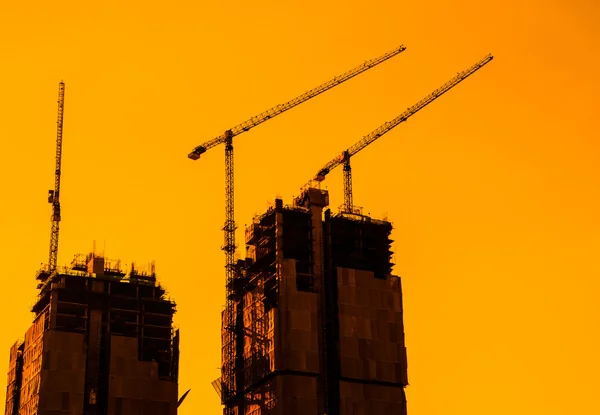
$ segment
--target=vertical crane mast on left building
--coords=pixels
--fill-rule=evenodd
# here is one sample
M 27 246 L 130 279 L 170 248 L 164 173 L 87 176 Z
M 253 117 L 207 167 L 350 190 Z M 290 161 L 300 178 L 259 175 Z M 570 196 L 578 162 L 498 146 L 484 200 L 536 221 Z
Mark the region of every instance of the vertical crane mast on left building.
M 58 246 L 59 238 L 59 224 L 61 219 L 60 204 L 59 198 L 60 194 L 61 165 L 62 151 L 63 115 L 64 117 L 64 98 L 65 86 L 64 81 L 59 82 L 58 105 L 57 130 L 55 162 L 55 180 L 54 189 L 49 190 L 48 202 L 52 204 L 52 213 L 51 220 L 52 224 L 51 233 L 48 272 L 52 273 L 56 269 L 57 263 Z

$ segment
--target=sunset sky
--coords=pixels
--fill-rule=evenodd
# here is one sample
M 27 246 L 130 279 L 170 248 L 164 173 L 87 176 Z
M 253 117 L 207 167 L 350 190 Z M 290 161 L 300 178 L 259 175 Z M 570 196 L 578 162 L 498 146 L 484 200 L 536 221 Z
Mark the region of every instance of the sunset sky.
M 224 148 L 213 148 L 195 162 L 186 158 L 191 149 L 270 107 L 283 102 L 403 43 L 407 51 L 235 139 L 237 241 L 243 254 L 243 226 L 278 196 L 289 204 L 305 182 L 331 158 L 491 52 L 495 59 L 466 81 L 353 158 L 354 200 L 375 217 L 387 216 L 394 226 L 395 274 L 402 277 L 409 367 L 408 408 L 409 415 L 592 415 L 600 413 L 600 194 L 600 147 L 598 128 L 600 85 L 600 2 L 591 0 L 383 1 L 209 1 L 36 2 L 3 2 L 0 6 L 0 131 L 3 186 L 0 207 L 0 257 L 3 281 L 0 303 L 3 326 L 0 338 L 0 400 L 4 395 L 10 346 L 28 329 L 36 293 L 35 271 L 48 259 L 51 208 L 46 193 L 53 185 L 58 83 L 64 78 L 66 90 L 59 264 L 68 264 L 74 255 L 96 249 L 126 263 L 156 261 L 157 274 L 179 306 L 175 319 L 181 330 L 180 392 L 192 388 L 179 414 L 221 414 L 219 398 L 209 383 L 220 375 L 220 311 L 224 303 L 223 235 L 224 205 Z M 340 167 L 325 180 L 334 212 L 342 202 L 342 172 Z

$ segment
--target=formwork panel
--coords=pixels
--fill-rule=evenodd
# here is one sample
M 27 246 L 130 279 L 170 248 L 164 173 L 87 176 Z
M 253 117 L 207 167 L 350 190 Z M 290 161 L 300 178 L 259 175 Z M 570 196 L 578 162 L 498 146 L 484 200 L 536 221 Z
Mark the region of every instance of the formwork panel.
M 83 412 L 86 359 L 85 339 L 84 334 L 54 331 L 45 331 L 43 335 L 43 368 L 41 374 L 42 387 L 39 392 L 39 414 L 43 415 L 58 410 L 71 410 Z
M 276 399 L 275 411 L 268 414 L 270 415 L 317 415 L 317 378 L 313 376 L 279 375 L 275 377 L 277 394 Z
M 356 383 L 352 382 L 340 381 L 340 415 L 360 415 L 383 414 L 406 415 L 406 399 L 404 390 L 401 386 L 395 387 L 380 385 Z
M 277 366 L 277 370 L 294 370 L 306 372 L 317 373 L 319 369 L 318 319 L 317 314 L 318 294 L 313 292 L 301 291 L 297 289 L 296 278 L 295 260 L 285 259 L 283 263 L 281 277 L 280 305 L 279 310 L 281 321 L 279 328 L 279 333 L 283 347 L 281 351 L 281 364 Z
M 176 405 L 178 398 L 178 385 L 174 382 L 160 379 L 158 373 L 158 363 L 138 360 L 138 339 L 134 338 L 112 335 L 111 341 L 110 377 L 109 388 L 108 415 L 141 415 L 176 414 Z
M 338 268 L 338 292 L 341 376 L 349 378 L 379 381 L 407 385 L 406 353 L 404 339 L 401 284 L 398 277 L 388 275 L 385 279 L 375 278 L 373 272 Z

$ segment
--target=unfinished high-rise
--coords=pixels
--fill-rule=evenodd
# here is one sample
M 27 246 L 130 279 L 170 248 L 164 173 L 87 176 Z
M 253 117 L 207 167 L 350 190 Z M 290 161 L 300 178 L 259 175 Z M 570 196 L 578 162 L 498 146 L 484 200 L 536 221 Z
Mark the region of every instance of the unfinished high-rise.
M 153 266 L 143 271 L 132 266 L 130 271 L 124 273 L 118 261 L 110 261 L 96 253 L 83 256 L 76 256 L 69 268 L 56 268 L 52 273 L 44 269 L 37 273 L 39 294 L 33 307 L 34 321 L 23 340 L 16 342 L 10 352 L 5 415 L 88 415 L 173 415 L 177 414 L 178 386 L 179 332 L 173 328 L 174 302 L 167 298 L 165 290 L 157 281 Z
M 311 415 L 406 414 L 407 363 L 403 325 L 402 294 L 400 278 L 392 275 L 390 223 L 359 214 L 331 214 L 330 210 L 322 211 L 329 205 L 328 192 L 310 187 L 288 207 L 280 199 L 246 229 L 247 260 L 237 263 L 236 277 L 227 288 L 228 300 L 233 303 L 233 314 L 223 313 L 223 333 L 222 378 L 214 384 L 222 398 L 225 414 L 248 415 Z M 227 335 L 227 331 L 234 331 L 234 336 Z

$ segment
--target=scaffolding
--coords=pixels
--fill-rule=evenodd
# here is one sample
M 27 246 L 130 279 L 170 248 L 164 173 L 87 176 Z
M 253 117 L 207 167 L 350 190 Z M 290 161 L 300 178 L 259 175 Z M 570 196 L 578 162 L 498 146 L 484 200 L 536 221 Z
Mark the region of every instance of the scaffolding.
M 282 210 L 271 207 L 266 213 L 254 219 L 252 224 L 245 229 L 245 240 L 250 258 L 238 261 L 234 270 L 234 279 L 227 284 L 227 298 L 229 303 L 222 314 L 222 379 L 213 382 L 213 386 L 221 398 L 224 405 L 224 414 L 246 415 L 267 413 L 276 401 L 274 389 L 268 378 L 275 369 L 274 362 L 274 315 L 277 305 L 279 292 L 277 258 L 277 225 L 276 214 Z
M 345 212 L 336 215 L 332 215 L 330 219 L 331 235 L 332 266 L 374 272 L 376 278 L 383 278 L 392 273 L 393 264 L 392 259 L 393 253 L 391 246 L 394 241 L 389 238 L 393 227 L 391 223 L 386 221 L 373 219 L 365 215 L 352 215 Z

